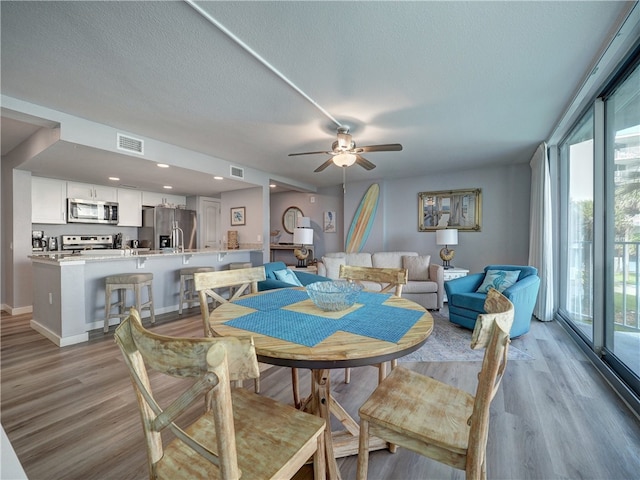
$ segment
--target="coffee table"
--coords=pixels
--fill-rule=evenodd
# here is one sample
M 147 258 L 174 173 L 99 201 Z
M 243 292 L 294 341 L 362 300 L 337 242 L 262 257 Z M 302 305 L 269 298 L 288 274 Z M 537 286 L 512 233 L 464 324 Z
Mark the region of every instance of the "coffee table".
M 341 479 L 335 458 L 357 454 L 359 425 L 330 394 L 330 369 L 379 364 L 403 356 L 420 348 L 433 330 L 433 318 L 423 307 L 411 301 L 388 294 L 361 292 L 356 304 L 347 310 L 336 312 L 326 312 L 318 308 L 308 297 L 303 288 L 285 288 L 246 296 L 232 303 L 222 304 L 210 314 L 210 325 L 217 336 L 253 336 L 259 362 L 282 366 L 312 369 L 312 392 L 306 403 L 307 410 L 325 419 L 327 425 L 325 439 L 328 479 Z M 332 432 L 330 418 L 332 413 L 346 429 Z M 387 448 L 387 444 L 380 439 L 371 438 L 370 450 Z

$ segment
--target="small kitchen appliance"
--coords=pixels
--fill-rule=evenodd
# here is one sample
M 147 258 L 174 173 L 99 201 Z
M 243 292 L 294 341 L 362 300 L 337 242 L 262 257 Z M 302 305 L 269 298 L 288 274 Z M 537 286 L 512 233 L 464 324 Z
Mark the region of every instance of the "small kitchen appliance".
M 91 223 L 112 224 L 117 225 L 119 220 L 118 211 L 118 203 L 114 202 L 109 202 L 94 200 L 75 199 L 69 198 L 68 200 L 67 223 Z
M 39 231 L 33 230 L 32 233 L 32 251 L 43 251 L 43 243 L 44 231 Z

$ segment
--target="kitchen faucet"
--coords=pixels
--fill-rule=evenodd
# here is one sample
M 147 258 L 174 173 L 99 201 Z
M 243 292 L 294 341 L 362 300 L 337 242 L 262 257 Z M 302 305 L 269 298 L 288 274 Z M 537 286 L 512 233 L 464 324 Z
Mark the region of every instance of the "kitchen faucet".
M 172 244 L 174 247 L 174 251 L 179 251 L 180 253 L 184 253 L 184 233 L 182 229 L 178 225 L 178 221 L 172 222 L 171 237 Z

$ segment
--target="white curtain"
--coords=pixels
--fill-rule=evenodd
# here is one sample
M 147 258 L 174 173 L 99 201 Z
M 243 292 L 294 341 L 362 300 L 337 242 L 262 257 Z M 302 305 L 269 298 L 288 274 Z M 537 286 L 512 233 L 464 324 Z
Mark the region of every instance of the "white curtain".
M 530 220 L 529 264 L 537 268 L 541 283 L 537 301 L 533 313 L 536 318 L 543 321 L 552 321 L 554 312 L 553 285 L 552 217 L 550 173 L 549 175 L 549 164 L 547 156 L 547 145 L 543 142 L 537 149 L 529 163 L 532 171 L 531 184 Z

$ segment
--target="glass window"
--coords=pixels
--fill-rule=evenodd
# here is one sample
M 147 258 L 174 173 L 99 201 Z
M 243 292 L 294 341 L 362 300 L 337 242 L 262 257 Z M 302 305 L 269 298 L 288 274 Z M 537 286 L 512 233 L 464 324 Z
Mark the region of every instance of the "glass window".
M 568 320 L 584 335 L 591 341 L 593 338 L 593 246 L 594 162 L 594 117 L 592 109 L 583 117 L 560 147 L 561 160 L 565 177 L 567 195 L 565 200 L 566 236 L 566 253 L 563 263 L 563 275 L 566 280 L 564 292 L 560 300 L 560 308 Z
M 607 140 L 606 148 L 608 162 L 613 162 L 613 176 L 608 180 L 613 192 L 613 205 L 606 210 L 613 213 L 613 229 L 608 238 L 613 238 L 614 244 L 607 252 L 613 252 L 613 257 L 608 260 L 612 263 L 613 281 L 607 284 L 608 293 L 613 299 L 613 312 L 608 311 L 605 317 L 605 340 L 607 348 L 612 351 L 616 358 L 632 371 L 636 376 L 640 376 L 640 333 L 638 299 L 640 264 L 638 247 L 640 243 L 640 66 L 636 66 L 626 78 L 605 101 Z

